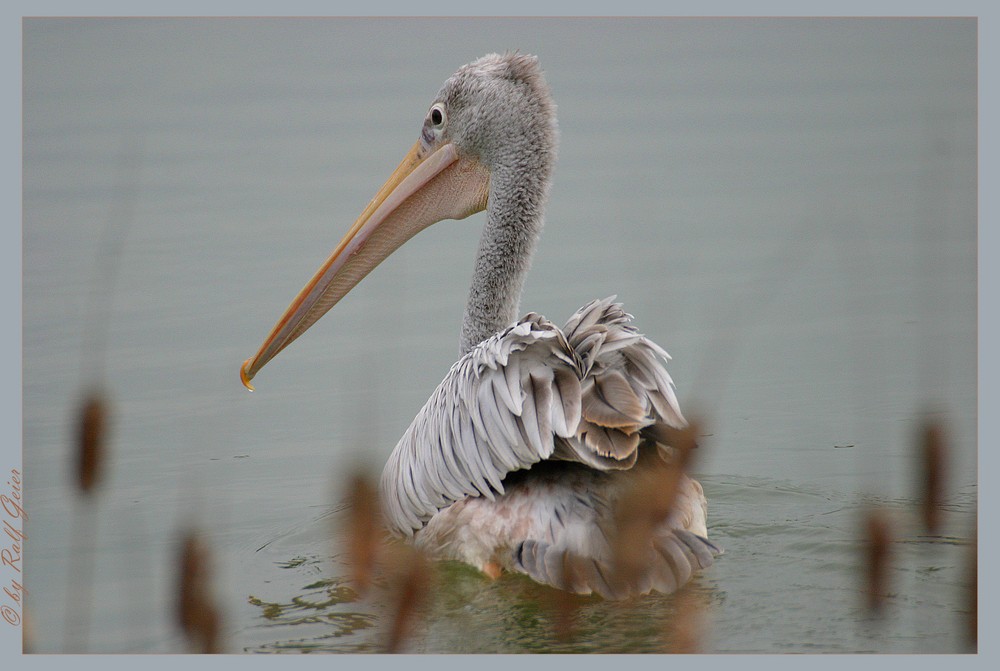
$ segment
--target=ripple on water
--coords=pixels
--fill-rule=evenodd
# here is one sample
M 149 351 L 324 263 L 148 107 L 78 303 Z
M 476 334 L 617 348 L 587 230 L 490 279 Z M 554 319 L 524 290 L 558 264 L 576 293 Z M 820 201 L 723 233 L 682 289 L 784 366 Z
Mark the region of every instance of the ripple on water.
M 929 537 L 918 528 L 915 502 L 902 499 L 887 500 L 768 479 L 720 476 L 701 478 L 710 502 L 709 535 L 726 550 L 713 567 L 693 578 L 689 592 L 704 617 L 703 650 L 710 652 L 961 652 L 960 623 L 968 544 L 964 538 L 975 501 L 974 491 L 961 494 L 945 509 L 945 535 Z M 656 595 L 610 603 L 597 597 L 568 597 L 571 608 L 568 630 L 560 629 L 559 608 L 566 605 L 554 591 L 513 574 L 492 582 L 468 566 L 448 562 L 435 565 L 433 599 L 422 608 L 405 651 L 424 653 L 610 652 L 615 653 L 656 653 L 668 650 L 679 607 L 676 595 Z M 381 652 L 392 599 L 383 583 L 362 598 L 344 581 L 348 571 L 329 533 L 345 515 L 343 508 L 328 510 L 284 533 L 278 532 L 255 556 L 270 563 L 268 590 L 283 589 L 281 598 L 247 597 L 256 614 L 240 635 L 248 652 Z M 861 513 L 873 504 L 888 511 L 893 528 L 891 587 L 886 612 L 876 618 L 863 607 Z

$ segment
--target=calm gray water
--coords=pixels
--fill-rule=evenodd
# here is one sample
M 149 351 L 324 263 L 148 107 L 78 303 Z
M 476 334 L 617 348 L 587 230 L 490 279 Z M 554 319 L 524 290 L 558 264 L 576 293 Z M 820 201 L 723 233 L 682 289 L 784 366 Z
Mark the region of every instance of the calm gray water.
M 668 349 L 682 405 L 707 426 L 697 470 L 710 501 L 710 534 L 727 552 L 693 587 L 706 619 L 702 649 L 711 652 L 960 652 L 966 567 L 977 504 L 977 153 L 976 23 L 972 20 L 43 20 L 24 23 L 23 258 L 23 469 L 26 477 L 28 614 L 37 651 L 174 652 L 185 648 L 173 621 L 173 570 L 180 529 L 196 523 L 211 549 L 227 652 L 379 651 L 387 606 L 377 595 L 358 602 L 343 584 L 342 548 L 332 537 L 344 477 L 363 464 L 376 470 L 457 355 L 458 328 L 482 216 L 440 224 L 417 236 L 258 377 L 252 396 L 239 384 L 238 369 L 416 138 L 427 106 L 443 80 L 459 66 L 487 52 L 516 49 L 539 54 L 560 110 L 561 150 L 544 234 L 521 305 L 560 322 L 590 299 L 616 293 L 644 332 Z M 545 590 L 515 576 L 488 583 L 472 570 L 448 566 L 409 646 L 412 652 L 659 651 L 677 600 L 655 596 L 620 604 L 581 599 L 574 638 L 556 638 Z M 73 418 L 84 388 L 101 379 L 112 406 L 111 458 L 104 487 L 92 511 L 81 506 L 70 487 Z M 944 422 L 951 447 L 944 528 L 931 537 L 917 525 L 913 456 L 917 426 L 929 410 Z M 882 618 L 865 612 L 861 590 L 861 514 L 870 506 L 882 507 L 893 522 L 891 595 Z M 91 556 L 89 589 L 79 576 Z

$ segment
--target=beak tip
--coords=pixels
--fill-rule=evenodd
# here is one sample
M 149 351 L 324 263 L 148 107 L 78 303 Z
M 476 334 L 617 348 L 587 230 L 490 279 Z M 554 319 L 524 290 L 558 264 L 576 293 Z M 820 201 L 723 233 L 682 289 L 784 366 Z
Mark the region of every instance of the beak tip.
M 242 383 L 248 391 L 253 392 L 255 387 L 250 383 L 253 375 L 248 372 L 253 361 L 253 357 L 246 360 L 241 367 L 240 374 L 241 381 Z

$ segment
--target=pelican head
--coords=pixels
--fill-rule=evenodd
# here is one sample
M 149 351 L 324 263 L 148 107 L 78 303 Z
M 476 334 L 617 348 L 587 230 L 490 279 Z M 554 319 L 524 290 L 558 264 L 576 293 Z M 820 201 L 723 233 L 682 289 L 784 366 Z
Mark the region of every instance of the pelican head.
M 529 260 L 540 228 L 557 145 L 555 109 L 536 57 L 518 54 L 488 55 L 462 67 L 445 83 L 426 112 L 418 140 L 327 259 L 286 310 L 255 355 L 245 361 L 240 371 L 243 384 L 252 391 L 251 379 L 271 359 L 318 320 L 384 259 L 424 228 L 444 219 L 461 219 L 486 209 L 488 213 L 463 330 L 462 349 L 466 350 L 514 318 Z

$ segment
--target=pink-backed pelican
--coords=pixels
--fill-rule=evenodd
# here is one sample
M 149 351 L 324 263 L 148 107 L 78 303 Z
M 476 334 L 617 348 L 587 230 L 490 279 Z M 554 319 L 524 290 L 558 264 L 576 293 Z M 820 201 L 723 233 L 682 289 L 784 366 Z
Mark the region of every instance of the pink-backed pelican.
M 419 139 L 329 257 L 286 310 L 256 354 L 243 364 L 240 375 L 246 387 L 266 363 L 318 320 L 384 259 L 418 232 L 436 222 L 487 211 L 460 336 L 460 356 L 389 456 L 379 486 L 385 525 L 437 558 L 465 561 L 495 578 L 504 570 L 527 574 L 541 583 L 582 594 L 595 592 L 612 599 L 655 590 L 668 594 L 687 581 L 693 571 L 709 566 L 720 549 L 707 540 L 707 503 L 700 483 L 682 474 L 671 509 L 642 543 L 643 569 L 624 577 L 616 572 L 616 504 L 640 474 L 671 458 L 665 434 L 686 426 L 665 364 L 669 355 L 630 325 L 631 318 L 612 298 L 590 302 L 572 315 L 563 328 L 532 312 L 517 320 L 523 284 L 542 225 L 558 141 L 555 106 L 535 56 L 490 54 L 462 67 L 445 83 L 426 113 Z

